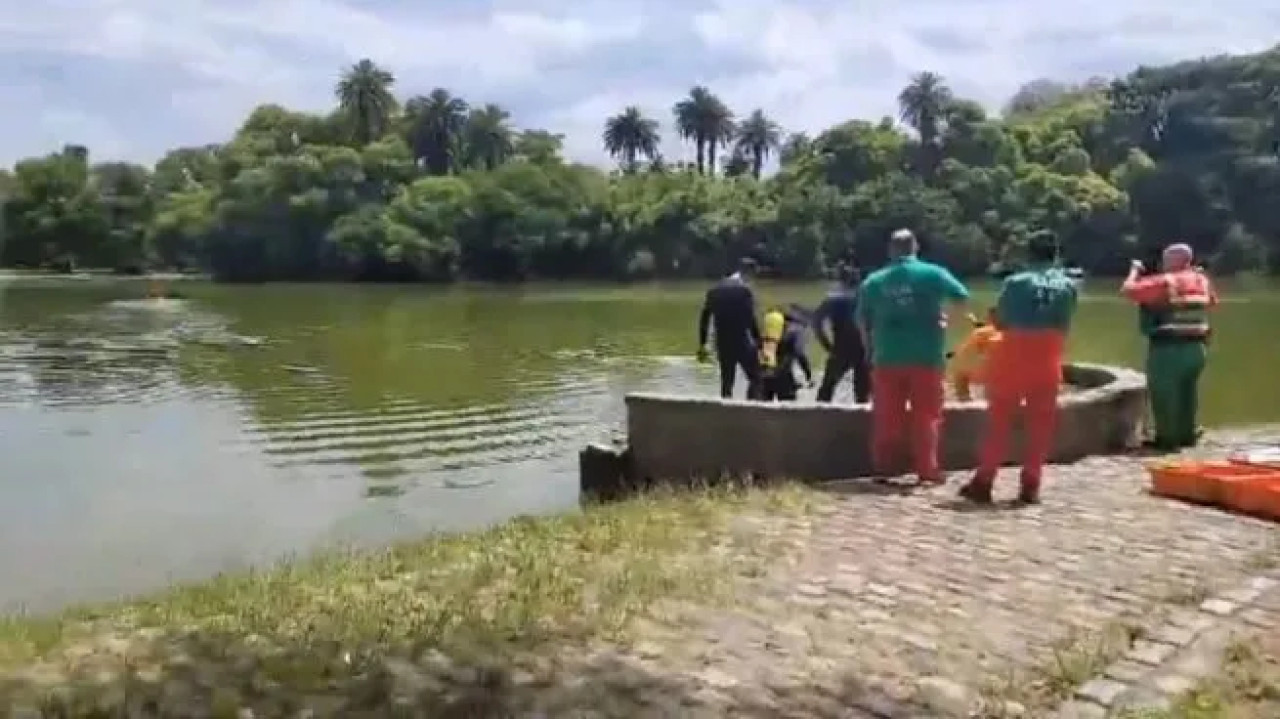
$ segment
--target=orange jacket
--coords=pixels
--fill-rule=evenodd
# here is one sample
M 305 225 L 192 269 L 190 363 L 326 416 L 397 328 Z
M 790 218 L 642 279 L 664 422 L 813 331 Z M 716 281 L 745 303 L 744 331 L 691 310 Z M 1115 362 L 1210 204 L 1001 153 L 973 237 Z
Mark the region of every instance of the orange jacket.
M 992 348 L 1001 341 L 1002 333 L 996 327 L 989 325 L 976 326 L 955 351 L 953 359 L 953 372 L 957 375 L 966 375 L 972 382 L 979 383 L 984 382 L 988 374 L 988 366 Z

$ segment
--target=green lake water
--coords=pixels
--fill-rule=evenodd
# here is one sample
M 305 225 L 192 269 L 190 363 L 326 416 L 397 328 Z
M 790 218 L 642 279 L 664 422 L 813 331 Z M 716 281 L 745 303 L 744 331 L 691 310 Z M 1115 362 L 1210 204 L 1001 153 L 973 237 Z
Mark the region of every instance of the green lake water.
M 693 361 L 696 316 L 704 286 L 470 288 L 304 285 L 230 286 L 175 281 L 187 301 L 147 303 L 142 281 L 109 279 L 65 280 L 0 278 L 0 459 L 0 610 L 45 609 L 71 601 L 116 596 L 331 546 L 376 545 L 430 531 L 476 527 L 518 514 L 555 512 L 577 505 L 576 450 L 622 426 L 623 395 L 639 389 L 715 393 L 715 371 Z M 1280 288 L 1225 286 L 1202 406 L 1206 423 L 1218 425 L 1280 421 L 1279 331 Z M 1073 358 L 1140 366 L 1142 349 L 1133 308 L 1116 297 L 1114 282 L 1091 282 L 1071 344 Z M 762 302 L 817 303 L 824 286 L 761 286 Z

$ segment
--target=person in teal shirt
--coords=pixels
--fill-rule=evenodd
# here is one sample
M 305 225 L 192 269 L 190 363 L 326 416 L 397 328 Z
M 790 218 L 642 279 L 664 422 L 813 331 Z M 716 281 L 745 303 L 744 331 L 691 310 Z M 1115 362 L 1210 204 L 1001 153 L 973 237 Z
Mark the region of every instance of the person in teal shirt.
M 1059 248 L 1056 234 L 1042 229 L 1027 239 L 1029 267 L 1005 279 L 997 302 L 996 321 L 1003 337 L 988 358 L 986 383 L 987 427 L 979 452 L 979 465 L 972 480 L 961 490 L 961 496 L 980 503 L 991 503 L 993 483 L 1000 466 L 1008 456 L 1014 421 L 1022 416 L 1025 438 L 1018 503 L 1028 504 L 1038 503 L 1043 469 L 1052 451 L 1066 342 L 1078 302 L 1077 281 L 1058 266 Z
M 889 246 L 890 263 L 865 279 L 860 290 L 859 325 L 872 355 L 872 470 L 881 477 L 898 474 L 908 453 L 921 484 L 940 484 L 943 480 L 938 463 L 938 448 L 945 395 L 943 382 L 946 363 L 946 307 L 966 302 L 970 292 L 945 267 L 918 259 L 918 241 L 911 231 L 903 229 L 892 234 Z

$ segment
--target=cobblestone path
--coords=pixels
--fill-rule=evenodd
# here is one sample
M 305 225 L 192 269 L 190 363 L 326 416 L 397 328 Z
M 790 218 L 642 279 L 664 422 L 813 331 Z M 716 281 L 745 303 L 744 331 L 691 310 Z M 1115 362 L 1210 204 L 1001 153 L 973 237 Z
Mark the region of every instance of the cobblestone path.
M 977 510 L 953 500 L 960 476 L 937 490 L 902 495 L 855 481 L 832 486 L 837 498 L 817 518 L 758 528 L 794 544 L 793 559 L 770 575 L 745 585 L 741 608 L 673 608 L 630 650 L 601 649 L 576 672 L 593 686 L 549 691 L 535 702 L 546 716 L 565 716 L 594 703 L 598 710 L 580 716 L 907 717 L 1106 716 L 1107 707 L 1160 704 L 1153 668 L 1206 634 L 1220 637 L 1228 622 L 1251 621 L 1256 626 L 1279 626 L 1280 525 L 1149 496 L 1140 459 L 1106 456 L 1052 469 L 1039 507 Z M 1210 455 L 1258 438 L 1240 434 L 1212 437 L 1201 451 Z M 1193 671 L 1174 672 L 1159 685 L 1170 692 L 1186 685 Z M 1011 497 L 1017 481 L 1010 471 L 996 488 Z
M 288 716 L 405 716 L 437 719 L 503 717 L 701 717 L 784 718 L 1047 717 L 1098 719 L 1134 706 L 1157 706 L 1213 669 L 1210 657 L 1235 627 L 1280 632 L 1280 525 L 1149 496 L 1141 460 L 1131 457 L 1101 457 L 1050 469 L 1040 506 L 1015 509 L 1007 503 L 980 510 L 954 499 L 961 475 L 939 489 L 915 492 L 854 481 L 829 486 L 831 500 L 804 520 L 744 516 L 738 530 L 765 533 L 789 548 L 771 570 L 739 580 L 739 601 L 726 606 L 658 605 L 631 645 L 566 648 L 557 655 L 511 658 L 501 670 L 483 670 L 431 655 L 417 662 L 389 660 L 379 677 L 360 681 L 400 700 L 396 711 L 357 712 L 324 699 L 300 699 Z M 1212 455 L 1262 437 L 1237 433 L 1212 436 L 1201 451 Z M 997 486 L 997 496 L 1011 497 L 1016 483 L 1010 471 Z M 215 716 L 208 707 L 190 716 Z

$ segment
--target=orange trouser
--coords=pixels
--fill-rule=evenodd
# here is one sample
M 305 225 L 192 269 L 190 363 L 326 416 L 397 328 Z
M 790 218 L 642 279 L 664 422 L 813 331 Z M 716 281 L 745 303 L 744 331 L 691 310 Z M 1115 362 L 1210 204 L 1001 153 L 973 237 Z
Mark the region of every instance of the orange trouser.
M 975 478 L 978 483 L 990 485 L 1000 466 L 1009 455 L 1009 442 L 1015 417 L 1021 412 L 1025 422 L 1025 442 L 1021 476 L 1023 487 L 1031 491 L 1038 490 L 1043 472 L 1043 467 L 1051 452 L 1056 424 L 1059 382 L 1036 386 L 1014 387 L 988 384 L 986 388 L 988 407 L 986 432 L 980 450 L 979 465 Z
M 939 479 L 938 448 L 944 401 L 943 370 L 928 366 L 873 367 L 872 382 L 872 456 L 874 472 L 883 475 L 894 475 L 900 472 L 908 455 L 919 478 L 927 481 Z
M 1045 463 L 1052 449 L 1057 416 L 1057 402 L 1061 381 L 1061 362 L 1064 337 L 1059 332 L 1037 331 L 1007 331 L 988 372 L 985 390 L 988 406 L 986 431 L 979 455 L 979 466 L 975 475 L 975 483 L 990 485 L 1009 452 L 1009 442 L 1014 421 L 1020 412 L 1024 416 L 1025 442 L 1021 476 L 1024 490 L 1038 491 Z

